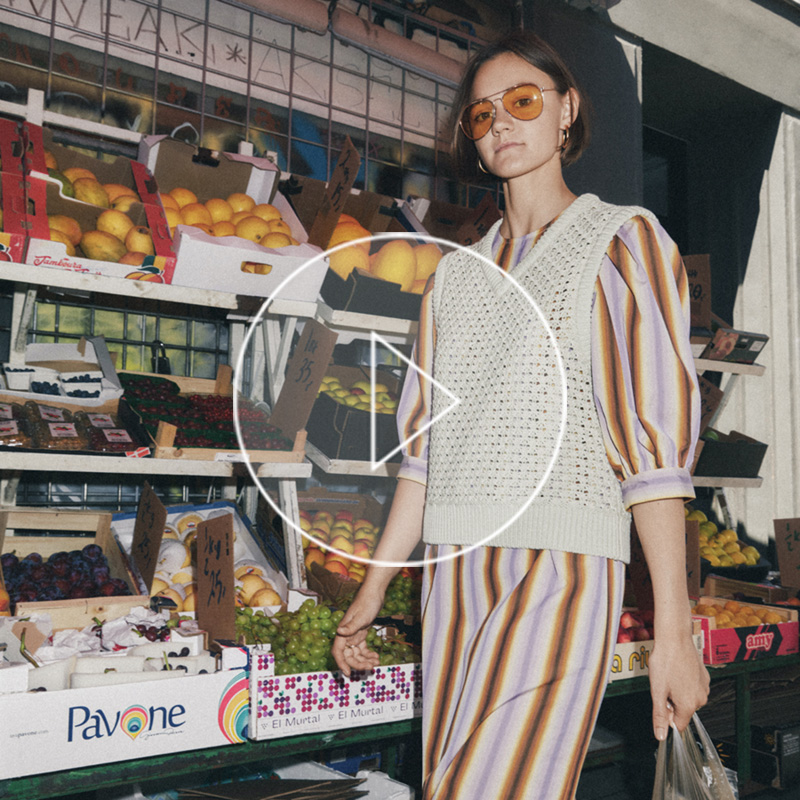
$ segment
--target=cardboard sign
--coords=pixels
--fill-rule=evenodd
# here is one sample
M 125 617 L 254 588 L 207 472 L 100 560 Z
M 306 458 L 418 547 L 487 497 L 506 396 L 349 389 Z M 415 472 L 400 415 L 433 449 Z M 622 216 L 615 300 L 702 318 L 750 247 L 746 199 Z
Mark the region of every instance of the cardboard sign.
M 346 141 L 328 185 L 326 192 L 309 234 L 308 241 L 326 250 L 348 196 L 357 176 L 360 165 L 360 157 L 350 138 L 346 136 Z
M 707 253 L 700 255 L 685 255 L 683 259 L 688 279 L 690 290 L 690 310 L 692 327 L 711 328 L 711 278 L 710 257 Z
M 459 228 L 456 235 L 456 244 L 471 245 L 480 240 L 488 231 L 492 224 L 498 220 L 501 215 L 491 192 L 487 191 L 476 208 L 473 218 Z
M 784 586 L 800 589 L 800 518 L 788 518 L 773 520 L 775 539 L 781 585 Z
M 145 482 L 138 506 L 131 550 L 131 556 L 149 594 L 156 569 L 161 542 L 166 525 L 167 511 L 165 507 L 147 482 Z
M 197 554 L 197 597 L 196 610 L 198 622 L 201 628 L 207 632 L 209 641 L 235 638 L 235 593 L 233 563 L 233 519 L 231 513 L 222 516 L 214 517 L 198 524 L 196 540 Z
M 685 550 L 687 585 L 688 593 L 690 597 L 699 597 L 701 594 L 701 570 L 699 548 L 699 522 L 696 520 L 685 520 Z
M 724 393 L 714 384 L 702 376 L 698 376 L 698 380 L 700 391 L 700 412 L 701 412 L 699 432 L 701 436 L 711 422 L 722 400 Z
M 281 429 L 284 434 L 292 439 L 300 429 L 305 427 L 317 396 L 318 389 L 331 361 L 338 334 L 329 330 L 323 325 L 313 320 L 307 320 L 303 332 L 288 363 L 284 383 L 269 421 Z

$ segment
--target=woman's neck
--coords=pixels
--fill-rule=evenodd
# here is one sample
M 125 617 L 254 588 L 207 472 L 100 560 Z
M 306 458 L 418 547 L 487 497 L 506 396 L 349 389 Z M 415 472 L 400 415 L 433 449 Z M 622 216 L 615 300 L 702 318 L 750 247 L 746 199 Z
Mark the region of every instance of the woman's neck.
M 506 238 L 519 238 L 544 226 L 561 213 L 575 200 L 576 196 L 566 185 L 559 169 L 558 176 L 551 176 L 546 180 L 541 180 L 536 174 L 528 174 L 506 181 L 504 185 L 505 201 L 505 210 L 500 232 Z

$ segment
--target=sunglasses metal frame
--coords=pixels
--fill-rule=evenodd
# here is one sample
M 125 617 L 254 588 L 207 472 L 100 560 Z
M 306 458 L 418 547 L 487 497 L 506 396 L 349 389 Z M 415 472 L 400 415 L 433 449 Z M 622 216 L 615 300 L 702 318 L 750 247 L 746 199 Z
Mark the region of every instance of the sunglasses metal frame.
M 527 120 L 523 118 L 518 117 L 503 104 L 503 108 L 514 118 L 523 121 L 531 121 L 539 117 L 544 107 L 544 92 L 549 91 L 558 91 L 556 87 L 543 88 L 532 82 L 523 82 L 499 91 L 490 95 L 473 101 L 464 107 L 459 118 L 459 126 L 465 136 L 472 141 L 477 141 L 481 139 L 490 132 L 497 116 L 497 112 L 496 103 L 498 99 L 503 101 L 508 93 L 525 86 L 532 86 L 539 90 L 542 95 L 542 108 L 537 115 Z M 469 134 L 464 123 L 464 117 L 468 110 L 476 105 L 485 102 L 491 102 L 492 116 L 490 124 L 485 133 L 478 137 L 474 137 Z

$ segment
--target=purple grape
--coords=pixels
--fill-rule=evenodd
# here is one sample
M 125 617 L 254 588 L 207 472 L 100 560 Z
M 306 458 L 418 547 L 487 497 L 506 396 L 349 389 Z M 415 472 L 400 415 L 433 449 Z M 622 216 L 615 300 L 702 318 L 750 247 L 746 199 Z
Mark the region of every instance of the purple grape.
M 84 547 L 82 551 L 85 558 L 92 562 L 98 562 L 103 556 L 102 548 L 96 544 L 89 544 Z
M 19 559 L 15 553 L 4 553 L 0 558 L 0 565 L 2 565 L 3 570 L 9 570 L 15 568 L 19 562 Z

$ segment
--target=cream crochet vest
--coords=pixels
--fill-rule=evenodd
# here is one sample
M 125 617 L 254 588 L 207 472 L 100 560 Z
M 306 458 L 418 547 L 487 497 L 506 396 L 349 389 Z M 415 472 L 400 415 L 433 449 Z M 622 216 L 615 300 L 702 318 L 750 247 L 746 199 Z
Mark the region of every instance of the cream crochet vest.
M 484 260 L 460 250 L 447 255 L 438 265 L 432 298 L 436 337 L 433 365 L 433 378 L 461 401 L 431 426 L 423 539 L 428 544 L 482 545 L 561 550 L 629 561 L 630 514 L 622 506 L 620 485 L 608 462 L 593 395 L 591 368 L 591 314 L 596 278 L 606 250 L 622 224 L 636 215 L 654 216 L 643 208 L 612 206 L 587 193 L 572 203 L 542 236 L 529 254 L 507 276 L 491 263 L 491 247 L 499 222 L 473 248 Z M 434 386 L 431 413 L 435 417 L 453 402 Z

